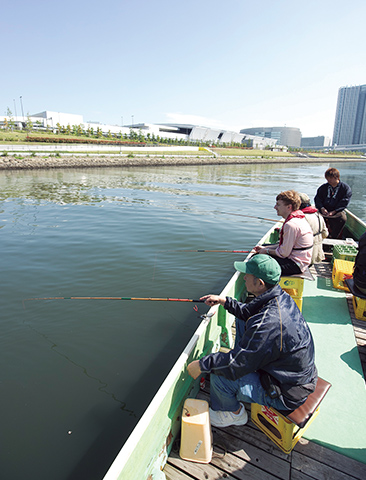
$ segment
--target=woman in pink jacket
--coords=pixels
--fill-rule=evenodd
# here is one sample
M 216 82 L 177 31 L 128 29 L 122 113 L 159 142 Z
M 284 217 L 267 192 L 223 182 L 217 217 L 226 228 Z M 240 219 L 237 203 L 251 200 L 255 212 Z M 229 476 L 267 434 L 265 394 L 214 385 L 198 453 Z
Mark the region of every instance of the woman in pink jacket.
M 272 255 L 277 261 L 281 267 L 282 275 L 290 275 L 302 273 L 311 264 L 313 244 L 313 233 L 309 224 L 306 220 L 303 212 L 299 210 L 301 202 L 299 194 L 292 190 L 288 190 L 280 193 L 276 198 L 276 203 L 274 207 L 278 216 L 284 217 L 284 222 L 280 232 L 280 239 L 278 244 L 266 246 L 257 246 L 253 249 L 257 253 Z

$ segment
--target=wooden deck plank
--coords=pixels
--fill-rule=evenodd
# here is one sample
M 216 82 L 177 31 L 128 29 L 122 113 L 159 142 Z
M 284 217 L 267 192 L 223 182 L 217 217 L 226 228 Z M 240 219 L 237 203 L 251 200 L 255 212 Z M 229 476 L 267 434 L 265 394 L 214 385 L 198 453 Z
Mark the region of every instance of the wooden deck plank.
M 172 453 L 169 457 L 167 466 L 169 465 L 189 476 L 188 478 L 192 478 L 200 480 L 213 480 L 220 479 L 224 478 L 228 480 L 234 480 L 238 477 L 232 477 L 226 472 L 221 469 L 217 468 L 212 463 L 208 464 L 203 464 L 186 461 L 181 459 L 177 453 Z M 163 469 L 166 474 L 167 480 L 172 480 L 175 478 L 181 478 L 179 477 L 171 477 Z
M 290 480 L 290 476 L 284 477 L 278 477 L 257 467 L 257 465 L 253 462 L 248 462 L 228 452 L 223 458 L 213 458 L 211 463 L 219 467 L 226 472 L 231 474 L 235 478 L 242 480 L 279 480 L 279 478 L 287 480 Z
M 347 301 L 355 336 L 358 351 L 361 363 L 363 375 L 366 382 L 366 321 L 360 320 L 355 317 L 353 306 L 352 297 L 352 293 L 346 293 Z
M 360 341 L 360 343 L 362 343 L 366 344 L 366 332 L 365 330 L 360 328 L 355 325 L 354 326 L 355 335 Z
M 221 429 L 213 428 L 213 434 L 214 444 L 222 446 L 225 450 L 230 452 L 244 461 L 253 464 L 258 468 L 279 478 L 285 480 L 289 478 L 290 466 L 289 462 L 274 456 L 262 449 L 245 440 L 245 433 L 249 428 L 242 428 L 243 434 L 241 439 L 232 435 L 227 430 L 229 429 Z
M 234 426 L 230 427 L 230 433 L 238 437 L 239 439 L 243 437 L 246 441 L 272 455 L 289 462 L 289 455 L 284 452 L 277 447 L 259 428 L 250 421 L 244 427 Z M 247 410 L 249 416 L 250 411 Z
M 291 473 L 291 480 L 315 480 L 314 477 L 311 477 L 305 474 L 304 473 L 297 470 L 292 470 Z
M 248 462 L 230 453 L 226 453 L 223 457 L 213 455 L 210 464 L 200 464 L 192 462 L 183 461 L 175 452 L 168 458 L 168 465 L 175 467 L 174 476 L 177 469 L 196 479 L 214 480 L 219 478 L 245 480 L 279 480 L 281 479 L 290 480 L 290 471 L 289 468 L 285 477 L 282 472 L 281 477 L 258 468 L 256 464 Z M 177 477 L 170 477 L 171 473 L 167 474 L 167 480 L 172 480 Z
M 164 471 L 167 480 L 192 480 L 192 477 L 186 474 L 180 470 L 175 468 L 169 463 L 164 467 Z
M 341 471 L 323 463 L 322 462 L 301 454 L 296 451 L 292 451 L 292 469 L 302 472 L 317 480 L 336 480 L 355 479 L 360 477 L 355 477 L 347 472 Z M 364 480 L 365 476 L 361 478 Z
M 315 443 L 305 439 L 301 438 L 294 448 L 294 452 L 298 452 L 298 453 L 311 458 L 321 463 L 353 477 L 362 480 L 366 479 L 366 464 L 363 463 Z

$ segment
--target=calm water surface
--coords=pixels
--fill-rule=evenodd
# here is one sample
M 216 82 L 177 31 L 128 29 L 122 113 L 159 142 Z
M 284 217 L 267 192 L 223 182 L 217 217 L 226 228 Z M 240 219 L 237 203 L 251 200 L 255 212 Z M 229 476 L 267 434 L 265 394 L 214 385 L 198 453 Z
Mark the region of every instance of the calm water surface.
M 0 219 L 1 273 L 2 282 L 0 334 L 1 342 L 1 419 L 0 478 L 15 480 L 26 478 L 32 480 L 101 479 L 199 323 L 198 315 L 208 309 L 199 303 L 199 313 L 195 312 L 191 303 L 77 300 L 23 301 L 35 297 L 103 296 L 196 298 L 207 293 L 219 293 L 234 271 L 233 262 L 244 257 L 239 254 L 175 252 L 180 249 L 250 249 L 271 226 L 271 222 L 228 214 L 233 213 L 277 219 L 273 206 L 277 192 L 291 188 L 306 192 L 312 199 L 330 163 L 315 165 L 279 165 L 207 166 L 0 172 Z M 335 165 L 354 193 L 350 209 L 366 221 L 366 205 L 364 189 L 366 163 L 344 163 Z

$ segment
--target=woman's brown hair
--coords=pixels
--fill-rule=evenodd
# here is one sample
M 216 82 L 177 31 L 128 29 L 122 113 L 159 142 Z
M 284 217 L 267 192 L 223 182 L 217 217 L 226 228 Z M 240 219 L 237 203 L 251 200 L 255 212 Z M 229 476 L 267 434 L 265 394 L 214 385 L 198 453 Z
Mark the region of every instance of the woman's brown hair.
M 284 191 L 277 195 L 276 200 L 282 200 L 285 205 L 290 205 L 291 203 L 293 211 L 298 210 L 301 204 L 301 200 L 299 195 L 296 191 L 292 190 L 288 190 L 290 191 Z

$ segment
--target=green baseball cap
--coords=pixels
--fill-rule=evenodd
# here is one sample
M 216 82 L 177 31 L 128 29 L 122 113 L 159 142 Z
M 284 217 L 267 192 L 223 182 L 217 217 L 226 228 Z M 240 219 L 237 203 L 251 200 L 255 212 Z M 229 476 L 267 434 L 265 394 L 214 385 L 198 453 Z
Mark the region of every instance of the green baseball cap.
M 275 285 L 279 282 L 281 275 L 281 269 L 279 263 L 275 259 L 268 255 L 260 254 L 256 254 L 251 259 L 246 262 L 234 262 L 234 266 L 236 270 L 240 272 L 245 273 L 251 274 L 269 284 Z

